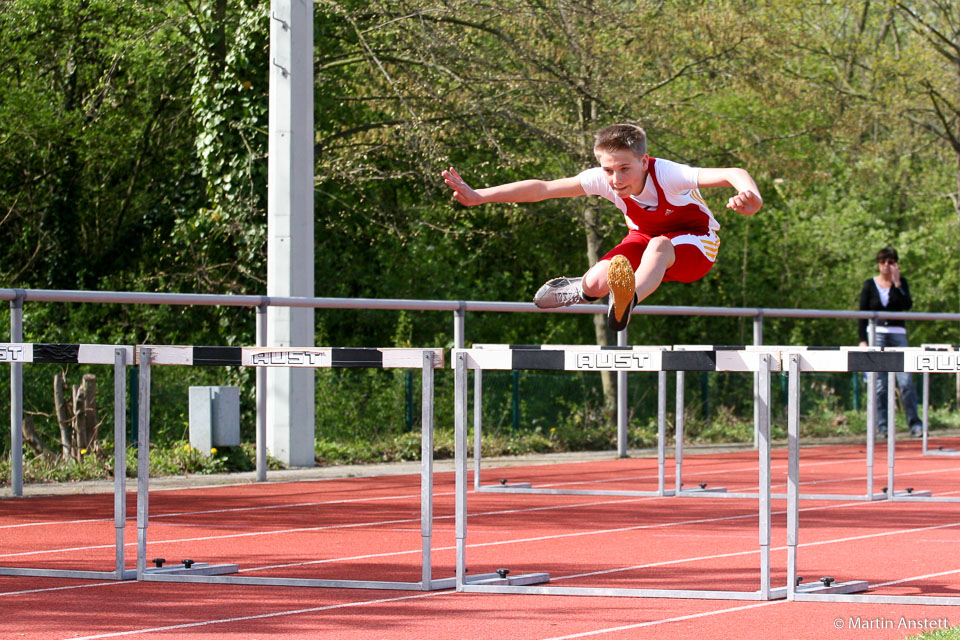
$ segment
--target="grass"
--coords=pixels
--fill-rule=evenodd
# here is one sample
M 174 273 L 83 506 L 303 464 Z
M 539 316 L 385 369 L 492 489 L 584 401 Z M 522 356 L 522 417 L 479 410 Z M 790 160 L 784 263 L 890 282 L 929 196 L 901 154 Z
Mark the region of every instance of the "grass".
M 913 637 L 919 640 L 960 640 L 960 626 L 950 627 L 952 628 L 941 629 L 937 629 L 923 633 Z M 927 621 L 931 624 L 939 621 Z M 947 623 L 946 618 L 942 622 Z
M 203 452 L 191 446 L 186 441 L 176 441 L 162 447 L 153 447 L 150 452 L 150 476 L 193 475 L 205 475 L 232 472 L 253 471 L 256 467 L 255 446 L 251 443 L 245 443 L 235 447 L 225 447 Z M 58 456 L 26 454 L 24 458 L 23 477 L 25 483 L 64 482 L 108 479 L 113 477 L 116 462 L 112 445 L 108 443 L 102 443 L 97 449 L 83 452 L 79 460 L 70 459 L 65 461 Z M 137 477 L 138 450 L 131 448 L 126 451 L 126 476 L 132 478 Z M 0 462 L 0 485 L 9 483 L 11 465 L 8 454 Z M 268 469 L 285 468 L 281 462 L 268 456 Z

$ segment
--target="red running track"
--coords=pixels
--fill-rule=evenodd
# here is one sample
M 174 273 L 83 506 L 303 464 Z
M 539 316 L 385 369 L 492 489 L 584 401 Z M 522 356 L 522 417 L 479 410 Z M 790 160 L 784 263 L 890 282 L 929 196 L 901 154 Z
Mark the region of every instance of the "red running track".
M 0 638 L 364 638 L 666 638 L 699 636 L 713 638 L 903 638 L 933 627 L 960 624 L 960 607 L 770 601 L 766 602 L 479 594 L 168 583 L 91 581 L 0 576 Z M 513 574 L 545 570 L 557 586 L 755 590 L 760 584 L 756 499 L 480 494 L 469 493 L 468 568 L 475 575 L 508 566 Z M 393 476 L 208 487 L 151 492 L 148 557 L 238 563 L 242 575 L 416 582 L 420 575 L 419 476 Z M 872 593 L 960 596 L 960 504 L 806 500 L 801 503 L 799 573 L 810 582 L 824 575 L 869 581 Z M 0 500 L 0 566 L 110 570 L 114 561 L 113 495 L 99 493 Z M 537 487 L 643 490 L 656 489 L 656 460 L 646 458 L 519 467 L 484 472 L 485 481 L 531 482 Z M 866 469 L 862 446 L 823 446 L 801 450 L 802 492 L 864 494 Z M 898 444 L 897 484 L 960 497 L 960 458 L 920 456 L 919 442 Z M 757 490 L 757 455 L 751 451 L 684 457 L 685 486 L 702 482 L 744 492 Z M 433 564 L 436 579 L 454 575 L 454 474 L 436 474 Z M 786 582 L 786 500 L 773 501 L 772 586 Z M 773 491 L 786 492 L 786 451 L 773 451 Z M 128 566 L 135 566 L 136 521 L 126 524 Z M 885 448 L 877 447 L 876 490 L 886 484 Z M 128 514 L 136 513 L 131 493 Z

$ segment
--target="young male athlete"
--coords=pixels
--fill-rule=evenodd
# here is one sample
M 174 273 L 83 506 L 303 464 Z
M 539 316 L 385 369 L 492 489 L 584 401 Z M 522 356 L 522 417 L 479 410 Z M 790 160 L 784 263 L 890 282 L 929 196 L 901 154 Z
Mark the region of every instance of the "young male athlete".
M 716 232 L 720 227 L 699 192 L 700 187 L 732 187 L 738 192 L 728 200 L 727 207 L 744 215 L 754 215 L 763 204 L 756 183 L 745 170 L 738 168 L 695 168 L 647 155 L 645 130 L 632 124 L 615 124 L 596 133 L 594 149 L 600 167 L 588 169 L 576 176 L 549 181 L 527 180 L 479 189 L 472 189 L 452 166 L 441 174 L 461 205 L 471 206 L 492 202 L 536 202 L 547 199 L 598 194 L 614 203 L 623 214 L 629 230 L 625 238 L 581 277 L 553 279 L 544 284 L 534 297 L 535 305 L 544 309 L 595 301 L 609 292 L 608 324 L 615 332 L 625 329 L 634 306 L 655 291 L 662 281 L 694 282 L 706 275 L 716 260 L 720 242 Z

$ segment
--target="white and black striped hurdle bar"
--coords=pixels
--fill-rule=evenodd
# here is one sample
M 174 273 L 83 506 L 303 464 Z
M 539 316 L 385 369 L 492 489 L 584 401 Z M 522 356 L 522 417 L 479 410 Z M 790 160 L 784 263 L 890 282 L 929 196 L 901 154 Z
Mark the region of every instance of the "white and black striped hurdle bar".
M 185 569 L 170 571 L 148 570 L 145 565 L 149 511 L 149 461 L 142 447 L 139 460 L 138 485 L 138 579 L 147 581 L 186 582 L 280 586 L 410 590 L 425 591 L 455 587 L 455 577 L 434 579 L 432 575 L 431 553 L 433 517 L 433 435 L 434 370 L 442 368 L 444 363 L 444 349 L 381 348 L 265 347 L 140 346 L 138 350 L 140 381 L 141 441 L 149 442 L 150 382 L 150 367 L 154 365 L 333 368 L 421 368 L 423 372 L 422 405 L 421 517 L 421 579 L 417 582 L 289 578 L 224 575 L 237 572 L 237 564 L 214 565 L 201 572 Z M 478 575 L 475 579 L 490 578 Z
M 443 369 L 444 357 L 443 349 L 385 348 L 276 347 L 175 346 L 145 346 L 138 347 L 150 349 L 150 363 L 157 365 L 269 367 L 334 368 L 425 368 L 425 355 L 430 355 L 432 364 L 426 368 Z
M 0 343 L 0 361 L 16 366 L 30 363 L 114 365 L 114 447 L 116 452 L 124 452 L 126 448 L 126 384 L 125 367 L 133 362 L 134 350 L 133 346 L 59 343 Z M 135 571 L 125 569 L 124 535 L 126 519 L 125 483 L 126 477 L 126 456 L 117 453 L 114 471 L 114 498 L 115 562 L 113 571 L 102 571 L 21 567 L 0 567 L 0 575 L 67 578 L 74 579 L 102 579 L 121 580 L 135 578 Z M 23 455 L 22 432 L 22 378 L 15 374 L 12 386 L 11 427 L 11 455 L 14 495 L 22 495 L 22 460 Z
M 787 587 L 771 588 L 770 555 L 771 524 L 769 412 L 770 371 L 779 371 L 779 354 L 723 348 L 681 351 L 644 347 L 544 346 L 538 348 L 500 349 L 490 348 L 454 349 L 452 355 L 455 377 L 456 536 L 457 544 L 457 590 L 466 592 L 517 593 L 553 595 L 647 597 L 763 600 L 786 597 Z M 685 589 L 604 588 L 543 586 L 535 583 L 550 581 L 548 573 L 533 573 L 477 584 L 466 581 L 467 489 L 467 373 L 469 369 L 568 371 L 640 371 L 664 373 L 668 371 L 755 371 L 759 373 L 761 414 L 759 450 L 760 457 L 758 506 L 760 559 L 760 589 L 756 591 Z

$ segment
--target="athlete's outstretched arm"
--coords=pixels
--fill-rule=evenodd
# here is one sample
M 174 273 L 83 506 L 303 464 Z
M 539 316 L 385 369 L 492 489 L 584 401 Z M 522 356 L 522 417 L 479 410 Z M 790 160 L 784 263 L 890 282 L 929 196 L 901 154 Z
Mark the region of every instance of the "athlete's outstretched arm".
M 572 197 L 586 195 L 577 176 L 549 181 L 537 180 L 527 180 L 479 189 L 474 189 L 465 182 L 454 168 L 451 167 L 441 173 L 445 183 L 451 188 L 456 199 L 465 206 L 472 206 L 492 202 L 537 202 L 547 199 Z
M 727 207 L 744 215 L 752 215 L 760 209 L 763 203 L 758 187 L 747 171 L 739 168 L 700 168 L 698 182 L 700 187 L 732 187 L 738 191 L 737 195 L 733 196 L 728 200 Z

